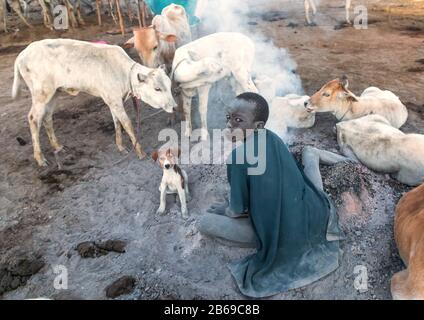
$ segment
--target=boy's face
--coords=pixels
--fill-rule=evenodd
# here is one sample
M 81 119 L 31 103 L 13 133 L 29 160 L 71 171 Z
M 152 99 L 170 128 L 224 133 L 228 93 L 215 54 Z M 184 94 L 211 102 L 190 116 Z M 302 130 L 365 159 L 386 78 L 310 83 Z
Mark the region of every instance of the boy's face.
M 244 137 L 245 138 L 255 129 L 260 129 L 264 127 L 264 121 L 256 121 L 255 113 L 256 105 L 252 103 L 239 99 L 235 99 L 227 111 L 227 128 L 228 132 L 227 136 L 232 136 L 231 139 L 233 141 L 240 140 Z M 245 131 L 250 128 L 252 130 Z

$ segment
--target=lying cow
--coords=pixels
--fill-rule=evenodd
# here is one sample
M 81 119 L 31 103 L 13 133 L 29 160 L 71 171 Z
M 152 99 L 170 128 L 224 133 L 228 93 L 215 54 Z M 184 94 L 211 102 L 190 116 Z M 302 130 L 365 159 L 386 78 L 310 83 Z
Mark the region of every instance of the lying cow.
M 307 112 L 304 107 L 304 103 L 309 99 L 309 96 L 301 96 L 294 94 L 290 94 L 283 97 L 276 97 L 272 100 L 270 108 L 269 119 L 266 124 L 266 128 L 274 132 L 282 138 L 285 137 L 288 128 L 310 128 L 314 126 L 315 122 L 315 114 Z
M 267 101 L 270 107 L 269 112 L 269 119 L 267 122 L 265 127 L 277 134 L 280 138 L 285 139 L 288 128 L 309 128 L 315 125 L 315 113 L 307 112 L 304 106 L 305 102 L 309 100 L 310 97 L 306 95 L 302 96 L 295 94 L 289 94 L 283 97 L 277 96 L 277 92 L 275 80 L 265 75 L 259 75 L 255 77 L 254 82 L 259 92 Z
M 196 40 L 181 47 L 176 50 L 172 68 L 172 72 L 174 79 L 179 85 L 182 90 L 183 102 L 183 109 L 186 122 L 185 135 L 190 136 L 192 131 L 191 118 L 191 101 L 196 92 L 199 96 L 199 109 L 201 121 L 202 132 L 201 139 L 206 140 L 208 135 L 207 128 L 207 111 L 209 92 L 213 83 L 225 78 L 230 78 L 232 86 L 237 94 L 247 91 L 254 92 L 258 92 L 251 78 L 251 72 L 255 51 L 254 43 L 246 36 L 239 33 L 222 32 L 209 35 Z
M 357 119 L 348 121 L 340 122 L 336 125 L 338 143 L 343 154 L 347 156 L 356 158 L 367 167 L 375 171 L 392 174 L 394 178 L 403 183 L 411 186 L 415 186 L 424 182 L 424 135 L 416 134 L 405 134 L 399 130 L 391 126 L 390 122 L 385 118 L 379 115 L 370 115 Z
M 401 198 L 396 208 L 394 230 L 396 243 L 401 257 L 407 268 L 393 275 L 391 282 L 391 292 L 393 299 L 400 300 L 424 300 L 424 183 L 406 194 Z
M 133 30 L 133 36 L 124 44 L 124 48 L 128 48 L 135 47 L 143 64 L 153 68 L 163 64 L 167 65 L 167 70 L 171 69 L 172 63 L 176 48 L 191 41 L 191 32 L 186 13 L 184 7 L 175 4 L 171 4 L 162 10 L 161 14 L 154 17 L 152 21 L 152 25 L 148 27 L 138 28 Z
M 305 105 L 308 112 L 330 112 L 334 114 L 336 118 L 340 121 L 355 119 L 371 114 L 377 114 L 386 118 L 392 127 L 399 128 L 406 122 L 408 115 L 407 109 L 402 103 L 396 95 L 389 91 L 385 90 L 381 90 L 375 87 L 368 87 L 359 97 L 354 95 L 348 88 L 348 80 L 344 75 L 342 78 L 333 80 L 324 85 L 319 91 L 315 93 Z
M 171 82 L 162 68 L 152 69 L 143 66 L 135 62 L 118 46 L 91 43 L 68 39 L 48 39 L 32 43 L 18 55 L 14 67 L 14 79 L 12 93 L 14 99 L 19 93 L 21 76 L 26 83 L 32 95 L 32 106 L 28 116 L 34 151 L 34 157 L 40 166 L 46 166 L 47 162 L 41 151 L 39 140 L 39 129 L 43 123 L 50 142 L 56 153 L 64 147 L 58 142 L 53 129 L 52 115 L 55 108 L 55 98 L 57 90 L 64 91 L 72 95 L 76 95 L 81 91 L 103 99 L 111 110 L 116 132 L 116 143 L 120 152 L 125 150 L 122 143 L 121 124 L 132 141 L 139 159 L 146 155 L 137 141 L 131 122 L 126 113 L 123 106 L 123 100 L 131 94 L 156 108 L 161 108 L 170 113 L 176 105 L 171 93 Z

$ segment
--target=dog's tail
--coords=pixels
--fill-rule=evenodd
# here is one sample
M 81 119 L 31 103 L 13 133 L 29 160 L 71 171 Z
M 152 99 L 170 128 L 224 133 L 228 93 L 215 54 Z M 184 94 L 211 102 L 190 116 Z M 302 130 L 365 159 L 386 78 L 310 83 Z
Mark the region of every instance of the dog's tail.
M 14 66 L 14 78 L 12 88 L 12 99 L 16 99 L 19 96 L 20 92 L 20 87 L 21 75 L 19 69 L 18 63 L 18 59 L 16 59 Z

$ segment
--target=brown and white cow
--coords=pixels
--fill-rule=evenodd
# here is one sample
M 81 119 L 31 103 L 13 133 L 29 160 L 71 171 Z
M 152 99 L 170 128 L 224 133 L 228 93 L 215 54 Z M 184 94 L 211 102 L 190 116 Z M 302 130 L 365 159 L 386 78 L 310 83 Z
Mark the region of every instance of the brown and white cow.
M 380 115 L 384 117 L 389 121 L 390 125 L 398 129 L 407 121 L 408 113 L 406 108 L 395 94 L 386 90 L 381 90 L 376 87 L 370 87 L 364 90 L 360 97 L 355 95 L 348 89 L 349 81 L 344 75 L 341 79 L 335 79 L 327 83 L 306 102 L 305 106 L 309 112 L 332 112 L 338 120 L 341 121 L 356 119 L 367 115 L 374 114 Z
M 126 48 L 136 47 L 135 48 L 143 64 L 148 67 L 154 68 L 164 64 L 167 66 L 168 71 L 170 70 L 176 49 L 180 46 L 191 41 L 191 34 L 187 16 L 184 7 L 172 4 L 163 9 L 161 14 L 154 17 L 152 21 L 152 25 L 148 27 L 137 28 L 133 30 L 133 37 L 126 42 L 124 46 Z
M 396 208 L 394 230 L 396 243 L 401 257 L 407 268 L 395 274 L 391 280 L 391 291 L 393 299 L 424 300 L 424 183 L 406 194 L 401 198 Z

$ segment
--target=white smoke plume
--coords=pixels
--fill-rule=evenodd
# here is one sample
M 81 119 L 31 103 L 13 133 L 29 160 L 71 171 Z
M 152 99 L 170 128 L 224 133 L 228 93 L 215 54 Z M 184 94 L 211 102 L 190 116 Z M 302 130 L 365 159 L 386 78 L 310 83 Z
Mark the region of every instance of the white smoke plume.
M 258 82 L 264 82 L 263 88 L 267 88 L 268 93 L 262 93 L 269 101 L 271 97 L 270 88 L 275 89 L 278 96 L 282 96 L 291 93 L 302 94 L 303 90 L 300 78 L 295 72 L 297 67 L 295 61 L 291 58 L 286 50 L 275 45 L 272 40 L 266 37 L 257 26 L 248 25 L 251 17 L 258 14 L 258 8 L 266 8 L 269 1 L 265 0 L 248 1 L 244 0 L 199 0 L 197 13 L 201 21 L 202 34 L 207 34 L 215 32 L 224 31 L 240 32 L 250 37 L 254 42 L 256 47 L 255 62 L 253 70 L 253 76 Z M 257 88 L 262 92 L 260 83 Z

